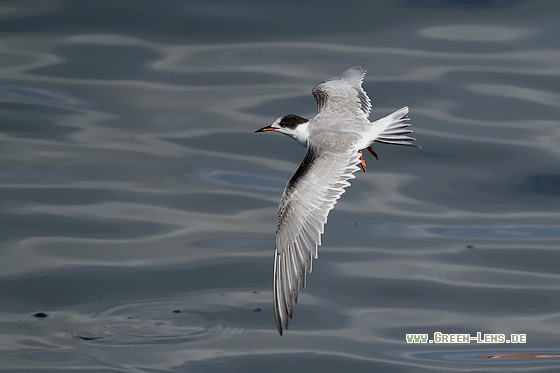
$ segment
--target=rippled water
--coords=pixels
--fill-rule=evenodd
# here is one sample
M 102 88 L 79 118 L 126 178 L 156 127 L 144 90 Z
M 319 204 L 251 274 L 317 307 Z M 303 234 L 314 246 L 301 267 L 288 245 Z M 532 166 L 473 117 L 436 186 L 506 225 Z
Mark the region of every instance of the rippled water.
M 65 1 L 13 0 L 0 3 L 0 370 L 34 372 L 82 371 L 105 372 L 338 371 L 389 372 L 559 370 L 559 358 L 489 359 L 482 356 L 501 354 L 559 354 L 560 327 L 560 51 L 558 44 L 560 6 L 555 1 L 415 1 L 356 3 L 244 2 Z M 316 105 L 309 91 L 316 83 L 361 62 L 369 69 L 364 85 L 374 104 L 372 120 L 408 104 L 420 150 L 378 144 L 379 162 L 368 157 L 368 173 L 360 173 L 329 218 L 319 258 L 298 303 L 288 331 L 280 338 L 273 322 L 271 283 L 276 209 L 283 187 L 303 157 L 304 149 L 286 137 L 252 132 L 288 112 L 312 117 Z M 525 333 L 527 344 L 406 344 L 406 333 Z

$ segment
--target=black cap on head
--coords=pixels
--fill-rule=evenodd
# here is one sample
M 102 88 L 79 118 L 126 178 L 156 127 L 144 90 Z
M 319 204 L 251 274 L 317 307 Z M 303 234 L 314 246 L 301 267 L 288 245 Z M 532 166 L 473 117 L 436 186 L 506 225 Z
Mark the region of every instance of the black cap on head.
M 292 114 L 287 115 L 283 116 L 279 124 L 280 126 L 285 128 L 294 129 L 300 124 L 302 124 L 308 122 L 309 120 L 300 116 Z

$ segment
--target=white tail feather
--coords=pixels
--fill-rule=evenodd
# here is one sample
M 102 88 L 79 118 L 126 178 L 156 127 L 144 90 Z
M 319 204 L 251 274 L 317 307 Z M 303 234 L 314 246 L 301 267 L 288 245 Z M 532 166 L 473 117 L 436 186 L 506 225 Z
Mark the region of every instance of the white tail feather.
M 420 147 L 414 144 L 415 139 L 406 135 L 413 133 L 409 128 L 411 124 L 407 122 L 411 119 L 407 116 L 409 109 L 408 107 L 404 107 L 376 121 L 371 123 L 372 132 L 370 135 L 370 142 L 375 142 L 399 145 L 410 146 L 419 148 Z

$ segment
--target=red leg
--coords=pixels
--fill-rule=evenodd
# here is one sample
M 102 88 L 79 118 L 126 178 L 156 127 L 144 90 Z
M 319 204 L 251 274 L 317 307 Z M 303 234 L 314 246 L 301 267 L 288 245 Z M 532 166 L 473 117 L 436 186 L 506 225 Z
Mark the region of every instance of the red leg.
M 376 153 L 371 147 L 372 146 L 368 146 L 367 149 L 377 160 L 379 159 L 377 154 Z
M 363 152 L 360 150 L 358 150 L 358 152 L 360 155 L 360 165 L 364 173 L 366 171 L 367 166 L 365 160 L 363 158 Z

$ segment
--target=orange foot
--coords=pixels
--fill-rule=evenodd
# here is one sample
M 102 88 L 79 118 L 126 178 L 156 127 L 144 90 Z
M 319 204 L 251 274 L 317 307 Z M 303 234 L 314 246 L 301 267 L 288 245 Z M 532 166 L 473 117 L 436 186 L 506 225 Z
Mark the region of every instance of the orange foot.
M 366 171 L 367 166 L 365 160 L 363 158 L 363 152 L 360 150 L 358 150 L 358 152 L 360 155 L 360 165 L 364 173 Z
M 366 172 L 367 166 L 365 161 L 363 157 L 363 153 L 361 150 L 357 150 L 360 155 L 360 167 L 362 168 L 363 172 Z M 377 160 L 379 159 L 377 154 L 376 153 L 371 147 L 372 146 L 368 146 L 367 149 Z

